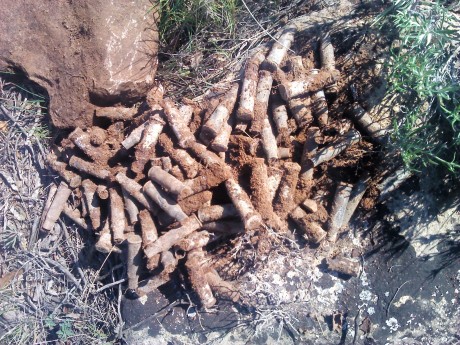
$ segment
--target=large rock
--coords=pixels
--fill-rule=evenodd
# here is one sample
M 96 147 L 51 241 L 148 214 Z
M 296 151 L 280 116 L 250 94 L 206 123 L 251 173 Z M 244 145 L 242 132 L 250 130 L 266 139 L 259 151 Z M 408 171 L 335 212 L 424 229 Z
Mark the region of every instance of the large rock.
M 154 1 L 142 0 L 137 1 L 115 0 L 51 0 L 45 1 L 3 0 L 0 10 L 0 69 L 12 69 L 23 73 L 48 91 L 50 98 L 50 109 L 51 119 L 54 125 L 61 128 L 80 126 L 85 127 L 92 125 L 94 111 L 99 106 L 133 103 L 143 96 L 152 84 L 157 66 L 158 34 L 156 24 L 156 11 L 151 11 Z

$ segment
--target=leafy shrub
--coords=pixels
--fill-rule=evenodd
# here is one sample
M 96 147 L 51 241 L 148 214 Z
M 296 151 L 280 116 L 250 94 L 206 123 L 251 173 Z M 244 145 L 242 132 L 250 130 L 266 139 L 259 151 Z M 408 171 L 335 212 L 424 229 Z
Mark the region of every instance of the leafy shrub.
M 391 6 L 377 18 L 378 22 L 385 21 L 398 37 L 397 46 L 392 48 L 389 66 L 389 92 L 398 96 L 393 99 L 399 105 L 400 113 L 395 117 L 393 139 L 406 165 L 415 171 L 428 166 L 441 165 L 456 175 L 460 170 L 460 159 L 459 155 L 460 141 L 460 61 L 459 57 L 460 49 L 459 20 L 449 8 L 448 1 L 393 0 Z

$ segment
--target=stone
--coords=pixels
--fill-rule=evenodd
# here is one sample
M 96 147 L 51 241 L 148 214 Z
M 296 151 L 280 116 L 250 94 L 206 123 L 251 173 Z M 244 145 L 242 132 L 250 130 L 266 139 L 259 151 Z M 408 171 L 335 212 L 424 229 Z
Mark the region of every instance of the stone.
M 303 201 L 302 206 L 308 211 L 312 213 L 316 213 L 318 209 L 317 203 L 315 200 L 309 199 L 305 199 L 307 200 Z
M 157 66 L 158 36 L 157 26 L 158 12 L 152 9 L 156 1 L 141 0 L 137 1 L 111 0 L 47 1 L 4 0 L 0 9 L 0 69 L 21 73 L 45 89 L 48 93 L 50 101 L 50 113 L 52 124 L 59 128 L 88 127 L 92 125 L 94 113 L 98 107 L 120 105 L 130 106 L 142 98 L 152 86 Z

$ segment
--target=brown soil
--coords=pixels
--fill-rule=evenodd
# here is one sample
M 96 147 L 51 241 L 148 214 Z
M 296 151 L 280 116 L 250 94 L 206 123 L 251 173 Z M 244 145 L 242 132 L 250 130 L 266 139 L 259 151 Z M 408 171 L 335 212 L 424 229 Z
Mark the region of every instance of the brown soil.
M 188 215 L 190 215 L 196 212 L 200 209 L 205 205 L 210 202 L 212 198 L 212 194 L 209 190 L 205 190 L 205 191 L 195 194 L 178 202 L 184 212 Z
M 217 186 L 226 180 L 229 176 L 227 171 L 217 164 L 213 164 L 207 167 L 200 170 L 199 176 L 193 180 L 193 183 L 190 188 L 194 191 L 203 191 Z
M 110 2 L 105 0 L 77 1 L 59 1 L 50 6 L 46 3 L 7 0 L 0 9 L 0 17 L 5 18 L 0 24 L 0 71 L 10 70 L 24 74 L 45 89 L 50 98 L 50 112 L 52 124 L 60 128 L 89 127 L 94 124 L 94 113 L 101 107 L 123 103 L 131 105 L 144 97 L 154 81 L 157 64 L 158 34 L 156 27 L 157 11 L 148 11 L 156 2 L 145 1 L 141 4 L 116 0 Z
M 338 80 L 340 79 L 340 74 L 339 72 L 335 70 L 331 71 L 324 71 L 320 70 L 318 74 L 314 75 L 314 77 L 309 85 L 309 91 L 312 92 L 319 91 L 321 90 L 327 86 L 334 84 Z

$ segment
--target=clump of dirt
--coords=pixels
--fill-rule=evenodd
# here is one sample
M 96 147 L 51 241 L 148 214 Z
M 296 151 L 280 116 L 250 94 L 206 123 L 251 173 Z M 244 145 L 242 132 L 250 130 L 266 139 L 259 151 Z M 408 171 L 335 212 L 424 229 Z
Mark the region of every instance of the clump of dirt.
M 200 192 L 186 198 L 178 202 L 179 206 L 181 207 L 185 214 L 190 215 L 196 212 L 211 201 L 212 197 L 212 192 L 211 192 L 207 190 L 206 191 Z

